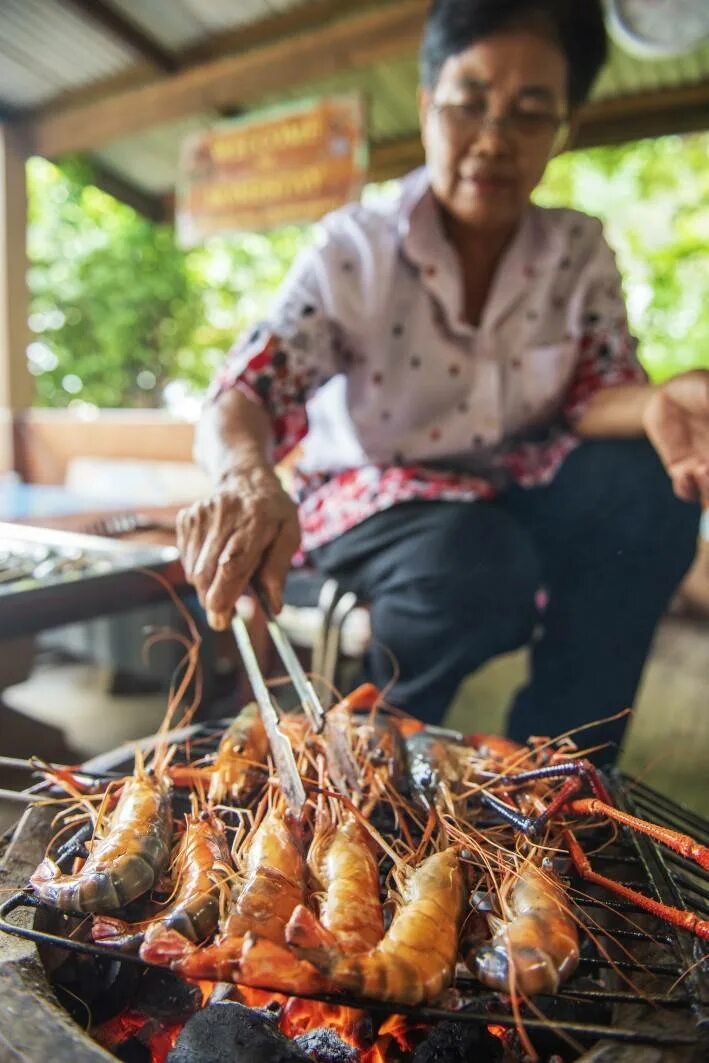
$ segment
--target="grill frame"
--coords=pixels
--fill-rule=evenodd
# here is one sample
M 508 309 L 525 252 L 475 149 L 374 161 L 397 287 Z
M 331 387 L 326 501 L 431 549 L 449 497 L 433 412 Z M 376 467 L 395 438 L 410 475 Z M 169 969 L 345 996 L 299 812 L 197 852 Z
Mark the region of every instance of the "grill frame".
M 572 1009 L 573 1018 L 553 1018 L 553 1023 L 523 1011 L 525 1028 L 531 1035 L 555 1032 L 587 1045 L 600 1041 L 654 1046 L 660 1049 L 704 1050 L 709 1044 L 709 949 L 696 937 L 653 918 L 628 902 L 613 899 L 605 892 L 602 899 L 574 897 L 577 907 L 595 918 L 595 909 L 653 923 L 654 931 L 613 927 L 613 936 L 634 949 L 656 943 L 664 955 L 650 960 L 607 960 L 597 951 L 582 958 L 579 970 L 599 974 L 615 965 L 627 977 L 650 974 L 662 979 L 676 979 L 683 975 L 679 989 L 645 994 L 643 998 L 625 989 L 588 986 L 588 975 L 576 973 L 554 997 L 534 998 L 541 1012 Z M 635 887 L 669 905 L 709 913 L 709 874 L 691 862 L 663 848 L 649 838 L 620 827 L 616 852 L 605 852 L 592 857 L 593 866 L 602 871 L 615 864 L 628 867 Z M 443 1020 L 514 1028 L 515 1018 L 495 993 L 482 988 L 472 975 L 457 974 L 456 989 L 468 1002 L 464 1007 L 399 1005 L 342 994 L 321 994 L 306 999 L 364 1009 L 379 1014 L 397 1012 L 429 1025 Z M 697 840 L 709 843 L 709 823 L 635 779 L 615 772 L 607 781 L 616 806 L 629 813 L 693 835 Z M 38 945 L 87 954 L 117 962 L 149 966 L 137 956 L 120 954 L 105 946 L 66 939 L 58 934 L 13 923 L 9 917 L 16 913 L 45 908 L 26 890 L 19 890 L 0 905 L 0 931 L 28 940 Z M 637 1005 L 641 998 L 660 1013 L 660 1021 L 652 1028 L 645 1022 L 630 1025 L 615 1018 L 620 1008 Z M 188 728 L 179 735 L 201 743 L 216 740 L 227 721 L 212 721 Z M 131 770 L 124 750 L 98 759 L 90 765 L 98 774 L 110 768 Z M 75 835 L 63 848 L 58 862 L 69 863 L 76 853 L 78 841 Z M 584 1010 L 605 1008 L 611 1018 L 605 1022 L 583 1020 Z M 587 884 L 573 875 L 570 884 L 588 893 Z M 664 1016 L 668 1027 L 660 1026 Z M 685 892 L 693 898 L 690 905 Z

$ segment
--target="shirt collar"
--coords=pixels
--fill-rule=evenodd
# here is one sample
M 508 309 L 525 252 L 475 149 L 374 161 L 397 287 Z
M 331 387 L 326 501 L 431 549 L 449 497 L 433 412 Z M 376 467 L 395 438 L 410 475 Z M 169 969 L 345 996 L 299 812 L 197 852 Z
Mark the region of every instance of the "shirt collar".
M 435 198 L 431 189 L 428 169 L 424 166 L 408 174 L 402 181 L 398 226 L 402 249 L 407 259 L 420 269 L 426 286 L 445 308 L 451 325 L 458 333 L 471 334 L 476 331 L 462 318 L 462 288 L 459 263 L 455 251 L 445 235 Z M 527 296 L 532 280 L 544 272 L 544 260 L 549 250 L 549 234 L 544 223 L 544 211 L 530 204 L 523 217 L 519 227 L 504 254 L 494 278 L 484 311 L 481 326 L 485 331 L 508 315 Z M 451 305 L 451 291 L 457 292 L 457 305 Z

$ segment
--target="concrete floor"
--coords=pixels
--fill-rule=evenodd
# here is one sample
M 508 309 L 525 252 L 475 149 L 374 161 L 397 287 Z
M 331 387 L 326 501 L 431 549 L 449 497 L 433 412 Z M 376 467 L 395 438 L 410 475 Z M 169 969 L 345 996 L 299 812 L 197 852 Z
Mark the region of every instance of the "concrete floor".
M 654 787 L 709 817 L 709 621 L 667 618 L 661 626 L 647 669 L 623 755 L 622 766 Z M 62 728 L 68 744 L 84 757 L 106 751 L 124 742 L 153 732 L 161 720 L 165 705 L 165 695 L 117 696 L 107 693 L 110 673 L 104 668 L 78 663 L 38 666 L 28 681 L 7 689 L 3 695 L 8 705 L 30 717 Z M 524 681 L 527 654 L 520 652 L 494 660 L 464 684 L 448 716 L 449 725 L 464 730 L 499 732 L 511 694 Z M 16 818 L 18 808 L 0 804 L 0 822 Z

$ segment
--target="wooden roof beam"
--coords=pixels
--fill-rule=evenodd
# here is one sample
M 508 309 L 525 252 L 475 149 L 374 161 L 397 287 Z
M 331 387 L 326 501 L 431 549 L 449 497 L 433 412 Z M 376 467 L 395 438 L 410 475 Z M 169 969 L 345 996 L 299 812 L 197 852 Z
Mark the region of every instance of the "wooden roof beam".
M 210 60 L 148 85 L 127 89 L 111 96 L 28 118 L 27 125 L 34 152 L 52 159 L 71 151 L 95 150 L 105 144 L 167 122 L 219 108 L 252 105 L 268 95 L 382 61 L 412 53 L 417 47 L 427 8 L 427 0 L 396 0 L 358 8 L 345 16 L 334 15 L 321 24 L 241 53 Z
M 170 73 L 177 71 L 180 66 L 179 60 L 155 38 L 121 11 L 113 6 L 109 0 L 59 0 L 63 5 L 74 9 L 83 17 L 99 26 L 117 40 L 131 48 L 160 71 Z
M 590 102 L 583 108 L 581 123 L 573 147 L 581 148 L 623 143 L 644 138 L 709 130 L 709 80 L 698 84 L 659 91 Z

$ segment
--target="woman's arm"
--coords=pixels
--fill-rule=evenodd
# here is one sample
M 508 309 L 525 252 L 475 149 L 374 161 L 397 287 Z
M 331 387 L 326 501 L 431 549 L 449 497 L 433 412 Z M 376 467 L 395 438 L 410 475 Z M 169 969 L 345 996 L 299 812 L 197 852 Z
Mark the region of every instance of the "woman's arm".
M 252 401 L 239 389 L 231 389 L 221 393 L 215 401 L 205 406 L 196 430 L 194 453 L 195 458 L 206 471 L 215 485 L 219 485 L 231 474 L 259 467 L 270 467 L 269 453 L 271 446 L 272 434 L 269 416 L 265 408 Z
M 587 406 L 574 427 L 577 434 L 583 438 L 628 437 L 636 437 L 645 434 L 644 419 L 648 405 L 656 389 L 651 384 L 628 384 L 608 387 L 594 393 Z
M 283 489 L 269 460 L 271 428 L 267 411 L 237 389 L 230 389 L 206 406 L 196 436 L 195 455 L 208 472 L 215 485 L 214 494 L 184 510 L 178 515 L 178 542 L 187 579 L 194 584 L 211 626 L 218 629 L 227 627 L 236 602 L 256 571 L 274 610 L 280 611 L 285 580 L 300 539 L 297 508 Z
M 627 437 L 646 435 L 657 451 L 672 481 L 675 494 L 687 501 L 701 500 L 705 506 L 709 506 L 709 370 L 700 369 L 678 375 L 661 385 L 635 384 L 607 387 L 595 392 L 575 425 L 575 431 L 584 438 Z

